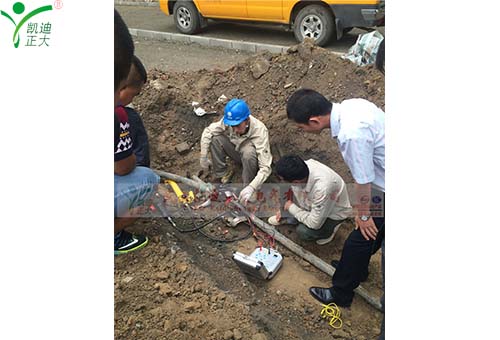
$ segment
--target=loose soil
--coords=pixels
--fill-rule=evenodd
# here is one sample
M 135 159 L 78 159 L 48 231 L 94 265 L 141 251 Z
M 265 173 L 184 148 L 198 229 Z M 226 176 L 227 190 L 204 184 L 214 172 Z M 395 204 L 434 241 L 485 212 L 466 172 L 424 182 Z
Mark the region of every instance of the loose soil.
M 284 248 L 277 245 L 284 258 L 283 266 L 272 281 L 262 281 L 242 274 L 230 258 L 234 250 L 249 254 L 257 244 L 253 238 L 231 243 L 223 243 L 210 240 L 199 233 L 178 233 L 163 218 L 140 219 L 130 230 L 148 235 L 151 243 L 142 250 L 115 258 L 115 338 L 120 339 L 365 339 L 376 339 L 379 332 L 382 315 L 357 295 L 350 308 L 341 308 L 343 324 L 342 329 L 333 329 L 320 317 L 321 305 L 308 294 L 309 286 L 329 286 L 331 278 L 319 271 Z M 224 104 L 216 101 L 223 94 L 228 98 L 238 97 L 245 99 L 250 107 L 253 115 L 265 123 L 269 130 L 274 161 L 284 154 L 297 153 L 306 159 L 314 158 L 333 168 L 349 183 L 352 178 L 342 159 L 336 143 L 326 131 L 318 135 L 302 133 L 286 120 L 285 101 L 297 88 L 305 87 L 316 89 L 334 102 L 356 97 L 366 98 L 384 109 L 385 80 L 372 66 L 361 68 L 323 49 L 305 43 L 291 48 L 287 55 L 257 54 L 229 68 L 178 72 L 168 72 L 155 69 L 150 71 L 148 83 L 133 104 L 141 114 L 150 137 L 152 168 L 183 175 L 188 171 L 194 174 L 198 169 L 200 134 L 208 124 L 222 117 Z M 352 220 L 340 229 L 332 242 L 324 247 L 298 241 L 292 226 L 279 227 L 282 233 L 327 262 L 340 257 L 343 243 L 354 226 Z M 368 280 L 362 285 L 374 296 L 380 296 L 382 292 L 380 254 L 375 254 L 371 260 Z M 191 104 L 195 100 L 207 111 L 216 111 L 216 115 L 196 116 Z M 226 227 L 217 221 L 208 228 L 216 236 L 221 237 Z M 175 145 L 186 142 L 193 147 L 187 154 L 181 155 L 175 150 Z M 275 182 L 272 175 L 268 182 Z

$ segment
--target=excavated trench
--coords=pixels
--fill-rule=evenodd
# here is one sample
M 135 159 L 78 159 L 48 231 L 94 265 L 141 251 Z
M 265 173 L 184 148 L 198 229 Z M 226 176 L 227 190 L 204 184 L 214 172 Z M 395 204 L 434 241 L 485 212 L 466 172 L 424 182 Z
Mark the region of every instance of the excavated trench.
M 270 339 L 375 339 L 379 331 L 382 315 L 358 296 L 350 308 L 342 308 L 343 327 L 337 331 L 318 315 L 322 306 L 309 296 L 307 288 L 313 285 L 329 286 L 330 278 L 284 248 L 277 245 L 284 256 L 283 266 L 273 280 L 263 281 L 245 276 L 231 260 L 232 252 L 237 251 L 249 254 L 258 243 L 251 237 L 243 241 L 228 243 L 215 242 L 198 233 L 179 233 L 163 218 L 141 219 L 132 229 L 148 235 L 152 242 L 143 250 L 115 259 L 115 334 L 117 339 Z M 307 159 L 314 158 L 333 168 L 349 183 L 353 180 L 334 142 L 326 131 L 318 135 L 303 134 L 286 120 L 285 99 L 300 87 L 314 88 L 333 101 L 357 97 L 365 98 L 384 108 L 385 81 L 382 75 L 372 67 L 360 68 L 323 49 L 304 44 L 293 47 L 287 55 L 259 54 L 225 71 L 206 71 L 171 73 L 154 70 L 150 72 L 148 83 L 133 104 L 141 114 L 150 138 L 152 167 L 185 176 L 187 172 L 194 173 L 198 170 L 199 139 L 204 128 L 213 121 L 222 118 L 224 103 L 217 100 L 220 96 L 245 98 L 250 107 L 253 115 L 265 123 L 269 130 L 273 157 L 277 159 L 284 154 L 295 153 Z M 338 232 L 333 242 L 325 246 L 300 243 L 292 226 L 280 226 L 280 232 L 327 262 L 340 257 L 343 242 L 354 226 L 350 222 Z M 380 253 L 371 259 L 368 281 L 362 285 L 374 296 L 380 296 L 382 292 Z M 193 100 L 207 111 L 216 111 L 216 114 L 199 117 L 193 113 Z M 221 236 L 226 228 L 221 221 L 210 226 L 213 235 Z M 175 147 L 185 141 L 191 148 L 187 153 L 179 154 Z M 276 181 L 272 175 L 268 182 Z

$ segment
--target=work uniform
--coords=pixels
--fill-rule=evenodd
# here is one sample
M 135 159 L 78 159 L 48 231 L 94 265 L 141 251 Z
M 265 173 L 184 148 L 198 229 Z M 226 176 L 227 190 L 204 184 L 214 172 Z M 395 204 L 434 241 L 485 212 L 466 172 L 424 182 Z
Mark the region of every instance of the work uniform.
M 364 99 L 348 99 L 339 104 L 333 103 L 330 119 L 331 134 L 333 138 L 337 138 L 339 147 L 345 162 L 348 166 L 356 183 L 361 184 L 371 183 L 372 189 L 371 201 L 372 205 L 376 203 L 382 205 L 381 216 L 377 217 L 372 216 L 378 231 L 376 240 L 365 240 L 359 229 L 353 230 L 345 242 L 340 260 L 332 279 L 334 293 L 348 300 L 352 300 L 354 290 L 359 284 L 362 278 L 368 274 L 368 267 L 371 256 L 380 248 L 384 238 L 385 216 L 385 113 L 374 104 Z
M 305 162 L 309 170 L 309 174 L 307 182 L 304 186 L 291 185 L 295 202 L 289 207 L 288 212 L 300 223 L 297 227 L 297 233 L 301 239 L 309 241 L 320 239 L 327 238 L 334 232 L 336 226 L 352 214 L 352 208 L 349 200 L 347 188 L 343 179 L 333 170 L 327 166 L 315 160 L 311 159 Z
M 256 118 L 249 116 L 249 129 L 245 134 L 241 135 L 236 134 L 231 127 L 224 124 L 222 119 L 209 125 L 204 129 L 201 139 L 201 156 L 207 156 L 209 148 L 210 150 L 212 157 L 213 168 L 217 177 L 222 177 L 226 170 L 226 165 L 225 158 L 228 156 L 238 163 L 241 163 L 243 168 L 242 179 L 244 186 L 249 185 L 256 190 L 265 182 L 271 173 L 272 154 L 270 150 L 268 130 L 264 124 Z

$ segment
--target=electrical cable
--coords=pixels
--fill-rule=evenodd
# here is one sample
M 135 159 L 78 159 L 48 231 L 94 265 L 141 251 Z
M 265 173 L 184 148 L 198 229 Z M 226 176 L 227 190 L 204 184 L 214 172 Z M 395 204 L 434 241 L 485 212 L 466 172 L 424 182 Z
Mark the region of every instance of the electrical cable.
M 320 313 L 320 316 L 323 318 L 331 317 L 329 324 L 332 328 L 336 329 L 340 329 L 342 326 L 342 321 L 340 317 L 341 313 L 339 307 L 334 303 L 327 304 L 329 305 L 322 304 L 323 308 Z
M 215 217 L 205 222 L 200 225 L 197 225 L 193 211 L 189 204 L 184 204 L 184 208 L 189 210 L 192 223 L 195 227 L 188 229 L 179 228 L 175 223 L 170 215 L 166 210 L 163 203 L 157 202 L 157 206 L 164 218 L 164 219 L 169 221 L 170 225 L 176 230 L 181 233 L 188 233 L 197 231 L 206 237 L 214 241 L 218 242 L 229 243 L 243 240 L 249 237 L 252 233 L 252 226 L 248 225 L 249 227 L 248 232 L 240 237 L 228 240 L 229 239 L 218 238 L 211 235 L 201 230 L 211 223 L 231 212 L 230 211 L 226 211 L 219 214 Z M 226 199 L 225 205 L 227 206 L 232 197 Z
M 191 219 L 194 227 L 190 229 L 179 228 L 176 224 L 169 221 L 173 228 L 179 232 L 184 233 L 188 233 L 197 231 L 206 237 L 214 241 L 218 242 L 229 243 L 243 240 L 247 238 L 252 234 L 252 230 L 249 226 L 248 232 L 240 237 L 231 240 L 220 238 L 215 237 L 201 230 L 206 227 L 206 226 L 227 214 L 231 211 L 226 211 L 219 214 L 213 218 L 199 225 L 196 224 L 195 217 L 192 210 L 188 204 L 184 206 L 189 210 Z M 163 218 L 168 219 L 169 215 Z M 159 210 L 163 213 L 162 209 Z
M 251 218 L 248 217 L 247 219 L 252 229 L 253 235 L 257 240 L 258 241 L 258 245 L 260 248 L 267 243 L 270 249 L 271 248 L 276 249 L 274 235 L 270 235 L 266 233 L 262 232 L 259 232 L 253 223 L 251 219 Z
M 248 232 L 242 236 L 238 238 L 232 239 L 230 240 L 219 238 L 214 237 L 206 233 L 201 229 L 197 232 L 199 232 L 204 236 L 214 241 L 225 243 L 229 243 L 243 240 L 249 237 L 252 233 L 252 230 L 249 226 L 248 231 Z
M 205 227 L 209 224 L 222 217 L 223 216 L 229 212 L 224 212 L 198 226 L 194 220 L 194 218 L 192 218 L 194 228 L 188 229 L 184 229 L 180 228 L 175 225 L 171 223 L 172 226 L 178 231 L 182 233 L 187 233 L 192 232 L 199 231 Z M 163 217 L 166 219 L 167 219 L 167 217 Z

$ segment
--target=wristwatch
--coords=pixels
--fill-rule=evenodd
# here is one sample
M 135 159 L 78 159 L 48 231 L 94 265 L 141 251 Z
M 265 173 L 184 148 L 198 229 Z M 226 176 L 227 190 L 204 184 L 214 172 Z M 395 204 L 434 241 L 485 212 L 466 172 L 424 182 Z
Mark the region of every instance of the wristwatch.
M 365 222 L 369 220 L 370 218 L 370 216 L 362 215 L 359 217 L 361 221 Z

